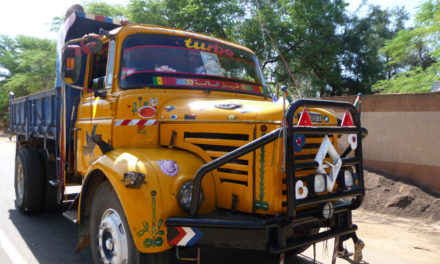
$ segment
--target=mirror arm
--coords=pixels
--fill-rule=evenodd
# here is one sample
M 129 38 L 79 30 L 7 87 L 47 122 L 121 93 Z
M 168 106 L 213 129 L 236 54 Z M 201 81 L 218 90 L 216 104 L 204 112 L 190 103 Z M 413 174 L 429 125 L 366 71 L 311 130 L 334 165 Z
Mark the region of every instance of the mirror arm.
M 94 91 L 94 95 L 95 97 L 106 98 L 107 96 L 107 91 L 103 90 L 104 91 L 100 90 L 102 91 L 98 90 L 96 90 Z

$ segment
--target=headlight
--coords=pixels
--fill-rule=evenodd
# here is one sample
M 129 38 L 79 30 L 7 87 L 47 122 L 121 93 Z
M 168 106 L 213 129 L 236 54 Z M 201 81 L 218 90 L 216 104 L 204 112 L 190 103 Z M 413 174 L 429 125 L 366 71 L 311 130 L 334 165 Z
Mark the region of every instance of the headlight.
M 334 207 L 333 203 L 329 202 L 325 203 L 322 207 L 322 214 L 324 218 L 329 219 L 333 216 L 334 212 Z
M 314 178 L 314 192 L 316 193 L 320 193 L 325 191 L 326 187 L 326 176 L 322 174 L 316 174 Z
M 346 187 L 350 187 L 353 186 L 353 176 L 350 170 L 345 170 L 344 173 L 344 179 L 345 185 Z
M 185 211 L 189 212 L 190 211 L 192 198 L 193 182 L 192 181 L 188 181 L 184 183 L 183 183 L 179 191 L 177 198 L 179 206 Z M 203 191 L 202 188 L 200 193 L 200 197 L 201 203 L 200 201 L 199 206 L 204 199 Z

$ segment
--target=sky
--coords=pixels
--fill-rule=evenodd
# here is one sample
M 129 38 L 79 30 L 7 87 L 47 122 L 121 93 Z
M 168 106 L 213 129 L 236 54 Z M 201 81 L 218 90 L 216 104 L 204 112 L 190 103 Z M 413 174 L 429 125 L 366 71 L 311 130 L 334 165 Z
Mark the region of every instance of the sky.
M 69 7 L 74 4 L 84 2 L 80 0 L 2 0 L 0 11 L 0 35 L 8 35 L 13 37 L 19 35 L 24 35 L 37 37 L 41 38 L 56 39 L 56 33 L 49 31 L 52 18 L 59 16 L 63 16 Z M 402 0 L 397 3 L 406 8 L 412 16 L 415 14 L 415 8 L 425 1 L 421 0 Z M 390 8 L 397 4 L 395 0 L 368 0 L 369 3 L 382 6 L 384 8 Z M 363 0 L 346 0 L 349 5 L 348 9 L 353 12 L 360 4 Z M 124 4 L 128 2 L 127 0 L 105 0 L 104 2 L 111 4 Z

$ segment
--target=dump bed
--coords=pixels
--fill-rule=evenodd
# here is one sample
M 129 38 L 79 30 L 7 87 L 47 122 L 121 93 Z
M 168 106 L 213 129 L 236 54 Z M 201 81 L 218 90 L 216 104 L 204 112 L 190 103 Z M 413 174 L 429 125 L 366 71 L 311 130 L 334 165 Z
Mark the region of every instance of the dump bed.
M 81 89 L 76 89 L 69 85 L 62 86 L 60 71 L 60 61 L 61 51 L 64 43 L 72 39 L 79 38 L 87 34 L 93 33 L 97 34 L 101 28 L 107 30 L 111 30 L 120 26 L 120 22 L 111 18 L 87 14 L 76 11 L 67 18 L 60 31 L 57 46 L 58 53 L 57 55 L 56 84 L 54 89 L 41 92 L 27 96 L 18 98 L 10 101 L 10 128 L 15 134 L 24 136 L 27 141 L 31 136 L 43 138 L 54 139 L 61 143 L 59 137 L 66 137 L 65 142 L 70 141 L 70 134 L 66 133 L 62 136 L 61 131 L 70 131 L 76 116 L 75 110 L 77 103 L 78 105 Z M 83 73 L 79 81 L 75 85 L 82 87 L 84 80 Z M 87 57 L 84 57 L 84 63 Z
M 22 135 L 28 140 L 31 135 L 39 137 L 55 139 L 56 135 L 57 119 L 59 108 L 57 104 L 57 89 L 53 89 L 51 90 L 43 91 L 32 95 L 14 99 L 10 104 L 10 128 L 15 134 Z

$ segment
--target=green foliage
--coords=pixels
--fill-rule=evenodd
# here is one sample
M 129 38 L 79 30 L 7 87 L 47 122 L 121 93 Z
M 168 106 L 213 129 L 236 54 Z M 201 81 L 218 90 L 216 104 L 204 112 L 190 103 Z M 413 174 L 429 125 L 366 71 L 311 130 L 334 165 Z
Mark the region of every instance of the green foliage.
M 440 63 L 435 63 L 427 68 L 417 67 L 412 70 L 396 74 L 390 79 L 378 81 L 373 87 L 374 92 L 386 93 L 412 93 L 429 92 L 431 88 L 433 82 L 439 81 L 439 77 Z
M 23 36 L 19 36 L 15 38 L 11 38 L 6 36 L 0 36 L 0 116 L 5 117 L 8 104 L 9 92 L 13 91 L 16 97 L 27 95 L 36 92 L 53 88 L 55 76 L 56 50 L 56 46 L 54 41 Z
M 177 28 L 207 34 L 226 39 L 229 37 L 229 32 L 232 31 L 236 21 L 244 14 L 243 10 L 239 8 L 239 1 L 235 0 L 146 0 L 130 0 L 128 6 L 128 14 L 130 22 L 135 23 L 151 24 Z
M 111 5 L 101 1 L 93 1 L 89 2 L 85 2 L 83 5 L 84 8 L 86 13 L 97 14 L 102 16 L 106 16 L 115 18 L 120 19 L 126 19 L 127 17 L 127 8 L 122 5 L 118 4 L 114 5 Z
M 408 29 L 403 29 L 397 33 L 396 37 L 385 42 L 385 46 L 379 51 L 385 56 L 389 58 L 387 66 L 395 68 L 395 72 L 388 77 L 388 79 L 380 81 L 373 85 L 373 90 L 379 92 L 387 93 L 410 92 L 428 92 L 434 81 L 439 81 L 440 77 L 438 56 L 440 55 L 440 35 L 437 33 L 440 32 L 440 1 L 434 1 L 430 0 L 422 4 L 419 8 L 416 17 L 416 24 L 414 28 Z
M 371 86 L 379 80 L 384 79 L 392 75 L 400 65 L 386 65 L 390 56 L 380 56 L 379 48 L 384 46 L 385 42 L 395 36 L 397 31 L 403 29 L 403 24 L 408 18 L 408 14 L 403 8 L 399 8 L 392 10 L 383 10 L 376 6 L 370 6 L 369 11 L 365 17 L 361 18 L 355 16 L 349 19 L 345 27 L 345 31 L 343 35 L 344 51 L 341 62 L 345 70 L 344 81 L 347 89 L 344 93 L 371 93 Z

